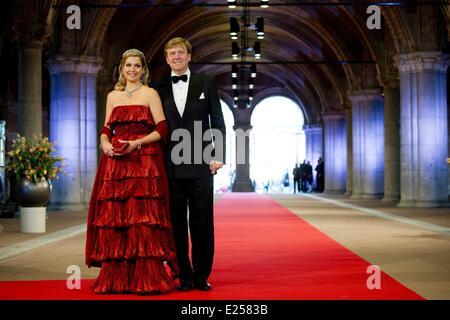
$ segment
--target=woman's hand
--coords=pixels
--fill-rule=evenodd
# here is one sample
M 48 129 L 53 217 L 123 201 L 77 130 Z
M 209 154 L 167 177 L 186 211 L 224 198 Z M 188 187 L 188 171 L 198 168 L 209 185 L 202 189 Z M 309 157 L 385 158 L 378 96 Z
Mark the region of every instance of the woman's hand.
M 113 157 L 112 156 L 118 155 L 113 151 L 113 147 L 111 143 L 108 141 L 102 141 L 101 146 L 101 148 L 105 155 Z
M 129 153 L 133 151 L 135 149 L 140 145 L 139 140 L 128 141 L 119 139 L 118 141 L 122 143 L 128 143 L 128 148 L 123 152 L 125 153 Z

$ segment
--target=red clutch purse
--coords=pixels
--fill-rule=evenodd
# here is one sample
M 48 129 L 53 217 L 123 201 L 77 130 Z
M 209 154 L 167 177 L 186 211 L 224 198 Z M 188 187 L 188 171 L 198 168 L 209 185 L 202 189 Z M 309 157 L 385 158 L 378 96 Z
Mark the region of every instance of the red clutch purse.
M 129 143 L 127 142 L 116 142 L 112 144 L 113 146 L 113 151 L 118 154 L 124 154 L 129 145 Z

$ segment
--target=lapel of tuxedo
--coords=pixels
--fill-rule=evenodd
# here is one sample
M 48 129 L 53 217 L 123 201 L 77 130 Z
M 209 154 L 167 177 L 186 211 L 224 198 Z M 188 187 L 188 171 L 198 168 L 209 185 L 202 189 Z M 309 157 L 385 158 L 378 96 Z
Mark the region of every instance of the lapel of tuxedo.
M 176 126 L 180 126 L 181 121 L 181 117 L 175 103 L 173 93 L 171 78 L 169 77 L 168 76 L 164 82 L 164 88 L 165 92 L 164 105 L 166 112 L 167 113 L 173 117 L 176 121 L 178 125 Z
M 192 113 L 199 98 L 201 94 L 202 87 L 202 83 L 201 79 L 197 74 L 193 73 L 191 73 L 188 92 L 186 102 L 185 109 L 183 113 L 183 117 L 182 118 L 183 120 L 188 118 L 190 113 Z

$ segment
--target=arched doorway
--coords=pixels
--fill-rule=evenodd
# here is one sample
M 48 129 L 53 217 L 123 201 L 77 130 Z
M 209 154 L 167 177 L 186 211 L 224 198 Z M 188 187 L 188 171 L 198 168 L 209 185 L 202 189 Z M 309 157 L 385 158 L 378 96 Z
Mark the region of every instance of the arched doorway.
M 292 168 L 304 159 L 306 154 L 306 143 L 305 134 L 303 129 L 304 121 L 304 116 L 299 105 L 292 100 L 282 96 L 273 96 L 265 99 L 256 105 L 251 117 L 251 122 L 252 128 L 250 136 L 250 177 L 254 184 L 256 192 L 290 192 L 293 190 L 292 181 Z M 283 180 L 287 173 L 289 180 L 289 186 L 283 185 Z

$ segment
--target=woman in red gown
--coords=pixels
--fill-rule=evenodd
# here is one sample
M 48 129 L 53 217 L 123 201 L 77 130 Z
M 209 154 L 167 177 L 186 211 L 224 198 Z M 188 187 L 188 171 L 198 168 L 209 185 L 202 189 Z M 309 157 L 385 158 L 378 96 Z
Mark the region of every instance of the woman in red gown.
M 119 66 L 119 79 L 113 91 L 109 93 L 107 98 L 105 124 L 101 136 L 101 148 L 103 152 L 98 168 L 91 196 L 87 226 L 86 263 L 89 266 L 101 267 L 99 275 L 93 286 L 95 293 L 124 293 L 131 292 L 139 294 L 160 293 L 168 291 L 174 287 L 174 280 L 177 276 L 176 259 L 169 213 L 168 183 L 164 165 L 162 144 L 167 137 L 167 127 L 158 93 L 146 85 L 149 73 L 143 53 L 136 49 L 131 49 L 124 52 Z

